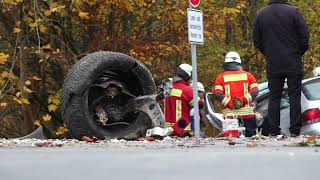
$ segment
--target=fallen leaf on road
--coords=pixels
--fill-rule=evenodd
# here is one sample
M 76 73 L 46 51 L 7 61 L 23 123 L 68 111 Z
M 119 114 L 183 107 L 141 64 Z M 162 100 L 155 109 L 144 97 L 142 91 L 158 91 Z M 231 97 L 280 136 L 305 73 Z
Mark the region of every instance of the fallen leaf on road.
M 256 143 L 249 143 L 248 142 L 247 147 L 253 148 L 258 147 L 258 144 Z
M 89 138 L 91 137 L 86 136 L 82 136 L 81 140 L 83 141 L 92 143 L 93 142 L 97 142 L 98 139 L 95 137 Z

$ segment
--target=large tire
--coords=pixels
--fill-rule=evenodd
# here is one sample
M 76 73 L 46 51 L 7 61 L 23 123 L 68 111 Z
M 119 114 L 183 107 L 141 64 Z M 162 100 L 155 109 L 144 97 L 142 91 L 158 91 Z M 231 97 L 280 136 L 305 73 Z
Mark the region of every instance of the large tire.
M 147 129 L 152 128 L 152 122 L 148 116 L 144 113 L 140 112 L 132 118 L 134 118 L 130 126 L 123 129 L 111 130 L 100 125 L 94 121 L 92 113 L 89 107 L 90 96 L 89 95 L 91 86 L 100 75 L 107 71 L 113 71 L 120 73 L 124 84 L 136 87 L 131 89 L 131 93 L 136 96 L 153 94 L 156 93 L 156 88 L 153 77 L 147 68 L 142 63 L 135 59 L 124 54 L 112 52 L 102 52 L 104 51 L 90 54 L 79 60 L 71 69 L 67 75 L 62 88 L 61 106 L 61 110 L 65 123 L 73 137 L 79 139 L 83 136 L 95 136 L 101 139 L 108 138 L 115 138 L 134 139 L 144 135 Z

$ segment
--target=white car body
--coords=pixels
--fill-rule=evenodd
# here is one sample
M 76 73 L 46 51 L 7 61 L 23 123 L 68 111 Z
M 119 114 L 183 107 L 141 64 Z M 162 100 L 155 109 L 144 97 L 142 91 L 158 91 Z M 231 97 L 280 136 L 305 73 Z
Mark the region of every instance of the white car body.
M 290 126 L 290 115 L 289 100 L 287 94 L 287 88 L 285 85 L 284 92 L 285 92 L 282 97 L 281 103 L 283 107 L 280 112 L 280 123 L 281 133 L 285 135 L 290 136 L 289 128 Z M 205 97 L 207 113 L 207 118 L 216 128 L 220 130 L 222 129 L 221 118 L 221 114 L 216 113 L 210 100 L 211 93 L 207 93 Z M 303 117 L 305 112 L 311 109 L 315 109 L 320 108 L 320 97 L 315 100 L 309 100 L 306 96 L 302 90 L 301 95 L 301 112 Z M 268 96 L 266 95 L 269 93 L 266 82 L 259 87 L 261 94 L 258 95 L 261 97 L 257 104 L 261 103 L 263 108 L 262 107 L 263 112 L 259 112 L 259 108 L 255 108 L 260 114 L 263 119 L 266 119 L 267 103 Z M 303 125 L 301 130 L 301 134 L 311 134 L 320 135 L 320 117 L 317 121 L 308 125 Z M 305 79 L 302 83 L 303 89 L 307 83 L 313 80 L 317 80 L 316 84 L 318 84 L 320 80 L 320 77 L 315 77 L 313 78 Z M 316 92 L 312 91 L 312 93 L 320 93 L 320 91 Z
M 310 109 L 315 109 L 319 108 L 320 111 L 320 99 L 318 100 L 308 100 L 308 99 L 302 91 L 301 100 L 301 108 L 302 114 L 306 111 Z M 315 134 L 320 135 L 320 122 L 316 122 L 309 125 L 306 125 L 302 127 L 301 132 L 303 134 Z M 316 78 L 311 78 L 304 81 L 302 82 L 305 83 L 315 79 L 320 79 L 320 77 L 314 77 Z M 320 93 L 319 91 L 318 93 Z

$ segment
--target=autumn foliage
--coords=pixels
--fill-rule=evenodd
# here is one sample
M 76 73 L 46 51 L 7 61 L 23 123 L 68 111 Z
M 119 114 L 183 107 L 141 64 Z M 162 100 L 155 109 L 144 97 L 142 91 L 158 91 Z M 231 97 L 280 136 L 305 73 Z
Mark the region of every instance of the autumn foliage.
M 55 138 L 66 136 L 67 131 L 63 126 L 61 117 L 58 111 L 60 102 L 60 91 L 64 77 L 72 65 L 82 57 L 89 53 L 102 50 L 122 52 L 131 55 L 146 64 L 153 74 L 156 81 L 172 76 L 174 67 L 182 62 L 190 64 L 190 47 L 187 37 L 187 16 L 188 1 L 158 0 L 0 0 L 0 137 L 16 137 L 26 134 L 41 124 L 45 127 L 47 136 Z M 241 53 L 244 68 L 252 72 L 260 82 L 265 81 L 265 64 L 263 56 L 253 47 L 251 36 L 252 32 L 252 22 L 257 10 L 267 4 L 267 0 L 203 0 L 199 8 L 204 11 L 205 42 L 204 46 L 198 46 L 198 68 L 199 80 L 205 84 L 206 90 L 210 92 L 212 81 L 222 69 L 223 57 L 230 50 L 235 50 Z M 299 7 L 305 16 L 311 32 L 311 48 L 304 58 L 305 64 L 306 78 L 310 75 L 311 69 L 315 66 L 319 66 L 319 43 L 320 33 L 318 15 L 320 8 L 320 1 L 302 1 L 295 0 L 290 1 Z

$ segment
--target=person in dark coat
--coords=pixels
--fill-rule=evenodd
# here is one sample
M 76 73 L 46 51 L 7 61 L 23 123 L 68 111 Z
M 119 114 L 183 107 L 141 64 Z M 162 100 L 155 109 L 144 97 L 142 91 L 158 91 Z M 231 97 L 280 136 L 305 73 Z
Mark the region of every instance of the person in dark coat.
M 309 47 L 309 32 L 305 21 L 302 15 L 299 11 L 297 7 L 289 4 L 287 0 L 270 0 L 270 3 L 265 7 L 258 11 L 254 22 L 253 37 L 254 46 L 265 56 L 267 64 L 267 74 L 269 90 L 270 90 L 269 96 L 268 111 L 269 131 L 271 136 L 279 135 L 281 130 L 279 127 L 280 125 L 280 104 L 284 83 L 287 78 L 290 107 L 290 131 L 292 136 L 299 136 L 302 125 L 301 108 L 301 82 L 304 74 L 303 67 L 302 57 Z

